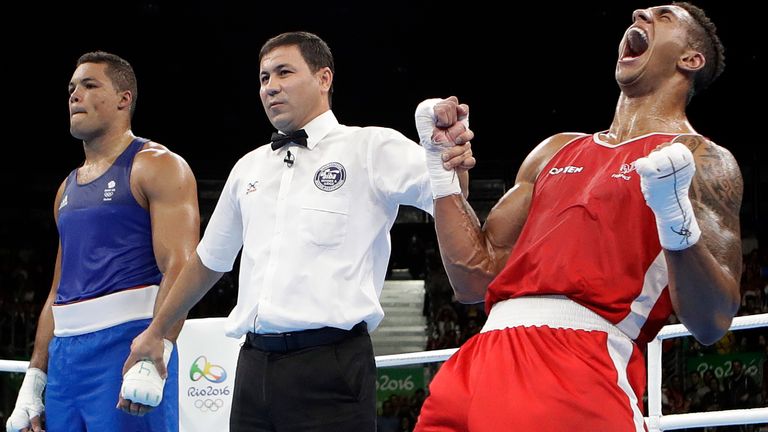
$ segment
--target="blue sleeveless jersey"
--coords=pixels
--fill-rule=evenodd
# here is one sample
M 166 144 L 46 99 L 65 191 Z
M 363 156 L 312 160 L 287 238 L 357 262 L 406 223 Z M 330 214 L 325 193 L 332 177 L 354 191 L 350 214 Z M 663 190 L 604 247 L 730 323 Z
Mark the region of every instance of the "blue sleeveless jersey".
M 55 304 L 64 304 L 91 299 L 139 286 L 159 284 L 162 275 L 157 266 L 152 245 L 151 223 L 149 212 L 140 206 L 131 193 L 130 176 L 134 158 L 148 140 L 137 137 L 104 174 L 89 183 L 77 185 L 77 169 L 73 170 L 67 178 L 64 192 L 59 209 L 58 226 L 62 250 L 61 276 Z

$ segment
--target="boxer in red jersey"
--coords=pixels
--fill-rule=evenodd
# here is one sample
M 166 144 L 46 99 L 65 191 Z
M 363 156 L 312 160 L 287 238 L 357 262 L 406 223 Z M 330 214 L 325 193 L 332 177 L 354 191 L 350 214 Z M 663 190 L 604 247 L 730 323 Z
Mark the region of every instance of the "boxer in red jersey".
M 489 317 L 481 333 L 470 340 L 442 366 L 432 383 L 416 427 L 417 432 L 452 431 L 492 432 L 503 431 L 645 431 L 642 402 L 646 378 L 642 346 L 656 334 L 673 312 L 701 343 L 712 344 L 726 332 L 738 308 L 741 259 L 739 215 L 743 184 L 737 163 L 728 151 L 696 133 L 684 113 L 691 96 L 710 84 L 723 70 L 723 49 L 713 25 L 699 8 L 683 3 L 637 10 L 620 44 L 615 76 L 621 91 L 611 128 L 594 134 L 559 133 L 543 141 L 523 160 L 514 185 L 492 210 L 482 228 L 469 204 L 459 193 L 435 199 L 435 223 L 443 259 L 458 301 L 468 303 L 485 301 Z M 431 152 L 439 152 L 452 141 L 454 127 L 469 111 L 452 99 L 424 101 L 417 109 L 416 120 L 422 142 Z

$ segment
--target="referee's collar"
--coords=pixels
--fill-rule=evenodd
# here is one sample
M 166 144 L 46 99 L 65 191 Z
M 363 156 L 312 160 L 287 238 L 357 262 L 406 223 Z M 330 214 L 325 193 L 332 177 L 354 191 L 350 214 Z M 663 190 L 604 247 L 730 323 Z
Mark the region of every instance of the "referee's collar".
M 329 109 L 313 119 L 302 128 L 308 134 L 307 143 L 307 148 L 311 150 L 333 129 L 339 125 L 339 123 L 332 111 Z

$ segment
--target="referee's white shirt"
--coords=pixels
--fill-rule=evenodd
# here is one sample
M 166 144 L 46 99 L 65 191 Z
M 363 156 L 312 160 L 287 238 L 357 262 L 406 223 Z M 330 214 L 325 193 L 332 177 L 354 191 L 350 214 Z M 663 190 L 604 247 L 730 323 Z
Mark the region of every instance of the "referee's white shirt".
M 309 137 L 307 148 L 291 144 L 274 151 L 266 144 L 243 156 L 232 169 L 197 251 L 205 267 L 220 272 L 230 271 L 241 246 L 243 250 L 240 267 L 238 300 L 226 324 L 227 336 L 238 338 L 250 330 L 259 333 L 287 332 L 328 326 L 349 329 L 360 321 L 366 321 L 370 331 L 378 326 L 384 315 L 379 300 L 391 251 L 389 231 L 397 215 L 399 204 L 411 205 L 432 213 L 433 203 L 423 148 L 395 130 L 377 127 L 350 127 L 339 124 L 332 112 L 327 110 L 304 127 Z M 295 160 L 290 168 L 284 160 L 289 150 Z

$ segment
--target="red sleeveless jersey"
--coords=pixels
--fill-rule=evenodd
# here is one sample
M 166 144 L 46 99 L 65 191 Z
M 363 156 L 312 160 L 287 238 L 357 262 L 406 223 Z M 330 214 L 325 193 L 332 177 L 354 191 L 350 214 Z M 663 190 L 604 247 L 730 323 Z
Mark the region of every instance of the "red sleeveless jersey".
M 659 242 L 654 215 L 645 202 L 634 165 L 635 160 L 648 154 L 660 144 L 673 140 L 678 135 L 653 133 L 614 146 L 601 141 L 596 134 L 576 138 L 555 154 L 536 179 L 530 208 L 526 223 L 504 269 L 489 286 L 486 298 L 487 309 L 500 300 L 531 295 L 563 295 L 592 310 L 614 324 L 632 339 L 644 343 L 653 338 L 666 321 L 672 310 L 668 289 L 668 272 L 662 249 Z

